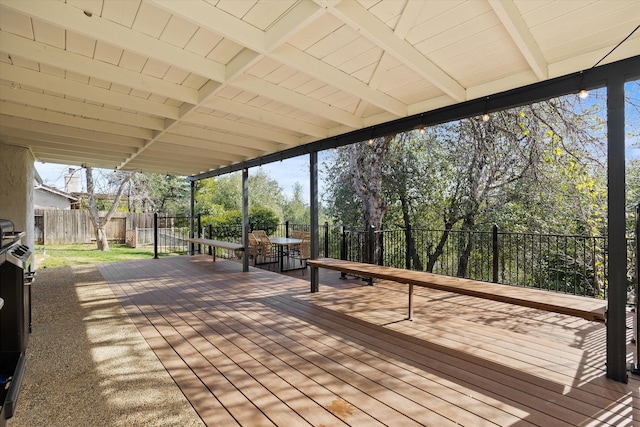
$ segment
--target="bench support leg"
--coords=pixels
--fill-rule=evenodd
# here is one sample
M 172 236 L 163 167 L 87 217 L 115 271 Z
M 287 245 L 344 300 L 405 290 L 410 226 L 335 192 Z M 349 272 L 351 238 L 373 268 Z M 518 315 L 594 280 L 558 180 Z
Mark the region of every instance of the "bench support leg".
M 413 320 L 413 289 L 414 285 L 413 284 L 409 284 L 409 288 L 408 299 L 409 297 L 408 304 L 408 315 L 407 320 Z

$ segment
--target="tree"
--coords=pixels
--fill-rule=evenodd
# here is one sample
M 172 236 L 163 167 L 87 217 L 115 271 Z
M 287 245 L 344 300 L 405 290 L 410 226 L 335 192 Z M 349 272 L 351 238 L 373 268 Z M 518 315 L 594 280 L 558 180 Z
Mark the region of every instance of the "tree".
M 175 216 L 183 216 L 188 214 L 189 210 L 189 185 L 184 177 L 152 173 L 135 173 L 132 176 L 128 190 L 128 195 L 129 211 L 134 212 L 139 211 L 145 213 L 157 212 L 164 213 Z
M 117 172 L 112 175 L 112 182 L 119 181 L 114 197 L 113 203 L 104 217 L 100 219 L 97 203 L 96 190 L 93 174 L 93 168 L 88 165 L 85 169 L 85 174 L 87 183 L 88 203 L 88 209 L 91 222 L 94 228 L 98 250 L 105 251 L 109 251 L 109 245 L 106 233 L 106 226 L 117 210 L 120 200 L 127 185 L 131 178 L 132 173 L 126 172 Z
M 284 219 L 294 224 L 310 224 L 310 207 L 305 203 L 303 193 L 303 187 L 299 182 L 295 182 L 293 189 L 293 195 L 290 199 L 286 198 L 283 207 L 283 211 Z

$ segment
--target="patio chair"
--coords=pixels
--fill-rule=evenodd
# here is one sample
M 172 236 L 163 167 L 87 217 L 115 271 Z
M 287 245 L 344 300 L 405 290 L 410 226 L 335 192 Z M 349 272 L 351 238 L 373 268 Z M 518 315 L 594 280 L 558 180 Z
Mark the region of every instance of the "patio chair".
M 303 236 L 303 241 L 299 244 L 298 252 L 296 256 L 300 261 L 301 267 L 304 262 L 303 275 L 306 270 L 306 263 L 311 257 L 310 240 L 310 236 Z
M 259 234 L 255 237 L 259 240 L 260 248 L 260 255 L 262 258 L 262 264 L 270 264 L 278 261 L 277 249 L 275 249 L 268 236 L 263 231 L 261 232 L 265 234 Z M 255 230 L 253 234 L 255 235 Z
M 260 243 L 256 237 L 253 233 L 248 233 L 249 247 L 248 252 L 250 257 L 253 258 L 254 262 L 254 267 L 257 263 L 257 259 L 260 254 L 260 250 L 261 248 Z

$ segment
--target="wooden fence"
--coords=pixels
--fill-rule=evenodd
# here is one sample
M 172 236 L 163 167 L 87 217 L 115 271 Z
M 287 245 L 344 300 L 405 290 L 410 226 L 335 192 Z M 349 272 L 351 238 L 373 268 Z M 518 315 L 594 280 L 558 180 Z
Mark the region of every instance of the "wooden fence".
M 88 211 L 80 210 L 35 210 L 35 243 L 44 245 L 51 244 L 60 244 L 95 243 L 95 234 L 90 220 Z M 109 241 L 119 243 L 125 243 L 129 231 L 138 228 L 153 228 L 153 214 L 133 213 L 125 213 L 117 212 L 107 226 L 107 236 Z M 101 217 L 107 212 L 100 212 Z

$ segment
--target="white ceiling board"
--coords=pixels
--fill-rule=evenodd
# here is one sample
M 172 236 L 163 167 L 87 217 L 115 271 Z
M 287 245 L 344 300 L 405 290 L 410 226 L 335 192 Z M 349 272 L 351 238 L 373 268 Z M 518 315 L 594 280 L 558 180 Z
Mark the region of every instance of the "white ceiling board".
M 638 25 L 640 3 L 636 0 L 516 0 L 512 2 L 497 0 L 101 0 L 0 0 L 0 141 L 30 147 L 38 160 L 192 175 L 367 127 L 590 68 Z M 640 55 L 640 32 L 610 55 L 603 63 Z

